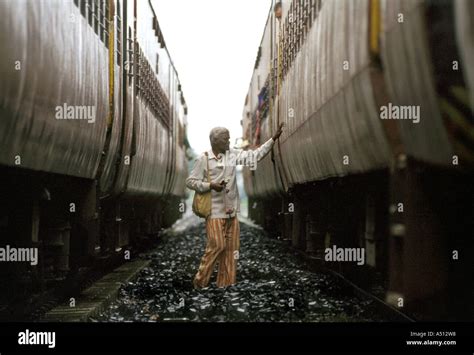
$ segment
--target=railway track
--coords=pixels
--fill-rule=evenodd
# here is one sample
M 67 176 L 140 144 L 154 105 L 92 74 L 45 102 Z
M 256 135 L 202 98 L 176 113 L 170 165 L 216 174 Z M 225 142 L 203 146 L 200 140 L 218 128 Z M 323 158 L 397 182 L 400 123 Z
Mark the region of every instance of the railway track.
M 53 318 L 45 319 L 45 314 L 62 304 L 69 304 L 72 297 L 75 301 L 80 299 L 82 293 L 101 279 L 114 272 L 115 269 L 127 263 L 123 253 L 125 249 L 120 252 L 101 257 L 97 257 L 91 265 L 70 272 L 63 278 L 54 280 L 52 279 L 46 282 L 46 288 L 41 292 L 35 293 L 26 297 L 19 297 L 10 303 L 4 302 L 0 307 L 0 321 L 8 321 L 12 319 L 25 322 L 32 321 L 53 321 Z M 126 249 L 134 255 L 146 252 L 149 249 L 156 245 L 158 239 L 147 238 L 149 239 L 142 239 L 142 243 Z
M 149 266 L 141 273 L 136 282 L 131 283 L 122 288 L 116 301 L 94 320 L 115 322 L 130 321 L 177 321 L 182 322 L 209 321 L 214 322 L 231 321 L 322 322 L 413 321 L 409 317 L 393 309 L 347 280 L 327 270 L 313 267 L 303 255 L 291 249 L 283 242 L 267 237 L 263 230 L 247 223 L 241 223 L 241 243 L 237 284 L 223 289 L 217 288 L 213 280 L 207 289 L 199 291 L 193 289 L 191 281 L 205 246 L 204 226 L 200 223 L 183 229 L 166 239 L 154 250 L 147 253 L 146 258 L 152 261 Z
M 323 270 L 335 276 L 353 289 L 355 293 L 362 297 L 369 299 L 374 302 L 380 310 L 382 312 L 395 321 L 417 322 L 417 320 L 412 316 L 401 311 L 385 301 L 378 295 L 357 285 L 342 274 L 331 268 L 324 265 L 324 260 L 321 258 L 312 256 L 305 252 L 299 249 L 290 247 L 293 251 L 297 253 L 311 264 L 315 270 Z M 384 294 L 382 291 L 380 294 Z

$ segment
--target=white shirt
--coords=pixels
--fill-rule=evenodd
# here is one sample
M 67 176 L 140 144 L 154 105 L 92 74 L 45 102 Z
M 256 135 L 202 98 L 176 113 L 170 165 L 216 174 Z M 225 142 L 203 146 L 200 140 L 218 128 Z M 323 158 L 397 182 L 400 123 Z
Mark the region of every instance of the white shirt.
M 240 199 L 236 179 L 236 165 L 244 165 L 253 170 L 257 168 L 257 162 L 267 155 L 273 146 L 274 140 L 271 138 L 255 150 L 241 150 L 231 149 L 224 155 L 216 157 L 211 148 L 208 152 L 210 176 L 211 181 L 220 184 L 224 179 L 227 183 L 226 187 L 220 192 L 213 190 L 211 192 L 211 214 L 210 218 L 221 218 L 234 217 L 240 210 Z M 188 188 L 202 193 L 210 190 L 210 184 L 207 179 L 207 169 L 206 156 L 203 152 L 196 160 L 190 175 L 186 180 L 186 185 Z

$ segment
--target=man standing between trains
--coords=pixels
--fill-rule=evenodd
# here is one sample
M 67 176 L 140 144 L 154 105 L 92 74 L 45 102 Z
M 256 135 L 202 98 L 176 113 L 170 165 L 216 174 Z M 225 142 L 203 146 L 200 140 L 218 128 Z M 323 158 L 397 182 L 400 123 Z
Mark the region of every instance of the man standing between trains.
M 240 150 L 230 149 L 230 139 L 229 132 L 226 128 L 220 127 L 213 128 L 210 133 L 211 150 L 199 157 L 186 181 L 186 186 L 191 189 L 202 193 L 211 190 L 211 214 L 206 220 L 207 245 L 198 270 L 193 281 L 194 288 L 204 288 L 209 284 L 216 261 L 218 264 L 217 287 L 223 287 L 236 284 L 236 267 L 240 242 L 240 228 L 237 214 L 240 210 L 240 202 L 236 179 L 236 165 L 244 165 L 255 164 L 264 157 L 271 149 L 274 143 L 281 136 L 283 123 L 278 129 L 274 136 L 255 150 Z M 210 184 L 207 180 L 207 158 L 209 164 Z

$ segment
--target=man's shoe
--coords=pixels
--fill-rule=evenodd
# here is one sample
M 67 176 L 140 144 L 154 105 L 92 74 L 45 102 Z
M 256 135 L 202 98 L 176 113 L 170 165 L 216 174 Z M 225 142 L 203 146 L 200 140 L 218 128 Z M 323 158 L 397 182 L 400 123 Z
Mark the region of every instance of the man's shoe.
M 195 278 L 193 281 L 193 285 L 194 289 L 199 290 L 203 288 L 201 285 L 200 286 L 198 282 Z

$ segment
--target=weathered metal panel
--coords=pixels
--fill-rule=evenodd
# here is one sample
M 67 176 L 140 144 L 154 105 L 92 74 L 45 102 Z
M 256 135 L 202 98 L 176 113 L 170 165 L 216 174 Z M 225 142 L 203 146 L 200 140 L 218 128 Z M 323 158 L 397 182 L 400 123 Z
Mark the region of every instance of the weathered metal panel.
M 443 122 L 437 99 L 433 74 L 433 70 L 427 37 L 428 26 L 424 13 L 424 2 L 420 0 L 382 0 L 382 6 L 383 32 L 382 37 L 382 57 L 387 87 L 393 105 L 399 106 L 417 106 L 420 110 L 420 120 L 416 124 L 413 119 L 398 120 L 403 143 L 407 154 L 423 161 L 445 165 L 451 164 L 453 152 Z
M 187 177 L 188 173 L 187 168 L 187 162 L 184 149 L 177 145 L 176 152 L 176 167 L 175 180 L 173 185 L 172 194 L 176 196 L 185 196 L 185 181 Z
M 114 179 L 119 170 L 116 160 L 123 161 L 123 157 L 118 155 L 122 138 L 122 136 L 128 132 L 122 130 L 123 123 L 122 110 L 122 83 L 121 66 L 116 64 L 116 57 L 117 53 L 114 53 L 114 104 L 113 102 L 114 109 L 111 136 L 106 158 L 104 163 L 104 167 L 100 179 L 100 184 L 101 190 L 111 194 L 114 187 Z M 114 52 L 117 52 L 116 47 Z M 116 39 L 115 42 L 117 44 Z
M 370 77 L 370 60 L 368 42 L 369 20 L 369 1 L 363 0 L 354 2 L 350 1 L 335 0 L 323 2 L 321 10 L 282 83 L 279 99 L 275 102 L 279 104 L 280 120 L 286 123 L 281 139 L 282 163 L 288 186 L 305 182 L 368 171 L 389 166 L 389 148 L 374 99 Z M 252 180 L 253 186 L 247 186 L 249 195 L 262 196 L 278 193 L 281 188 L 278 175 L 272 165 L 266 163 L 272 161 L 267 156 L 259 166 Z M 263 132 L 268 136 L 268 127 L 264 127 Z M 246 185 L 250 180 L 247 173 Z M 275 126 L 276 117 L 272 118 Z M 273 108 L 276 116 L 277 108 Z
M 108 113 L 108 51 L 72 1 L 59 1 L 49 2 L 21 0 L 17 1 L 0 1 L 0 46 L 2 53 L 0 60 L 0 165 L 15 166 L 15 157 L 20 156 L 22 161 L 19 167 L 23 168 L 87 178 L 95 178 L 105 141 Z M 64 107 L 64 103 L 68 107 L 89 106 L 95 114 L 95 121 L 83 119 L 57 119 L 58 107 Z
M 184 151 L 178 144 L 179 133 L 178 126 L 178 121 L 183 121 L 179 113 L 182 107 L 180 100 L 181 95 L 178 89 L 179 82 L 178 77 L 166 48 L 162 48 L 156 33 L 153 9 L 147 1 L 139 1 L 137 5 L 137 43 L 140 51 L 142 70 L 149 64 L 151 69 L 146 80 L 152 81 L 156 79 L 166 96 L 164 106 L 169 108 L 169 115 L 163 119 L 157 116 L 151 105 L 150 100 L 147 95 L 153 95 L 153 90 L 147 94 L 142 87 L 136 92 L 129 89 L 128 100 L 133 100 L 133 112 L 128 109 L 128 114 L 133 114 L 135 145 L 128 174 L 128 179 L 121 179 L 127 181 L 126 186 L 121 190 L 129 197 L 139 197 L 156 198 L 169 193 L 184 196 L 185 186 L 184 181 L 187 174 L 187 169 Z M 122 176 L 128 172 L 124 168 Z M 150 82 L 143 82 L 146 87 Z M 138 80 L 135 76 L 133 80 Z
M 151 111 L 139 100 L 135 101 L 136 128 L 137 148 L 135 156 L 133 156 L 127 188 L 126 194 L 130 196 L 142 196 L 155 197 L 163 194 L 165 190 L 166 174 L 166 166 L 167 158 L 169 154 L 169 141 L 168 130 L 164 127 L 163 123 L 156 119 Z

